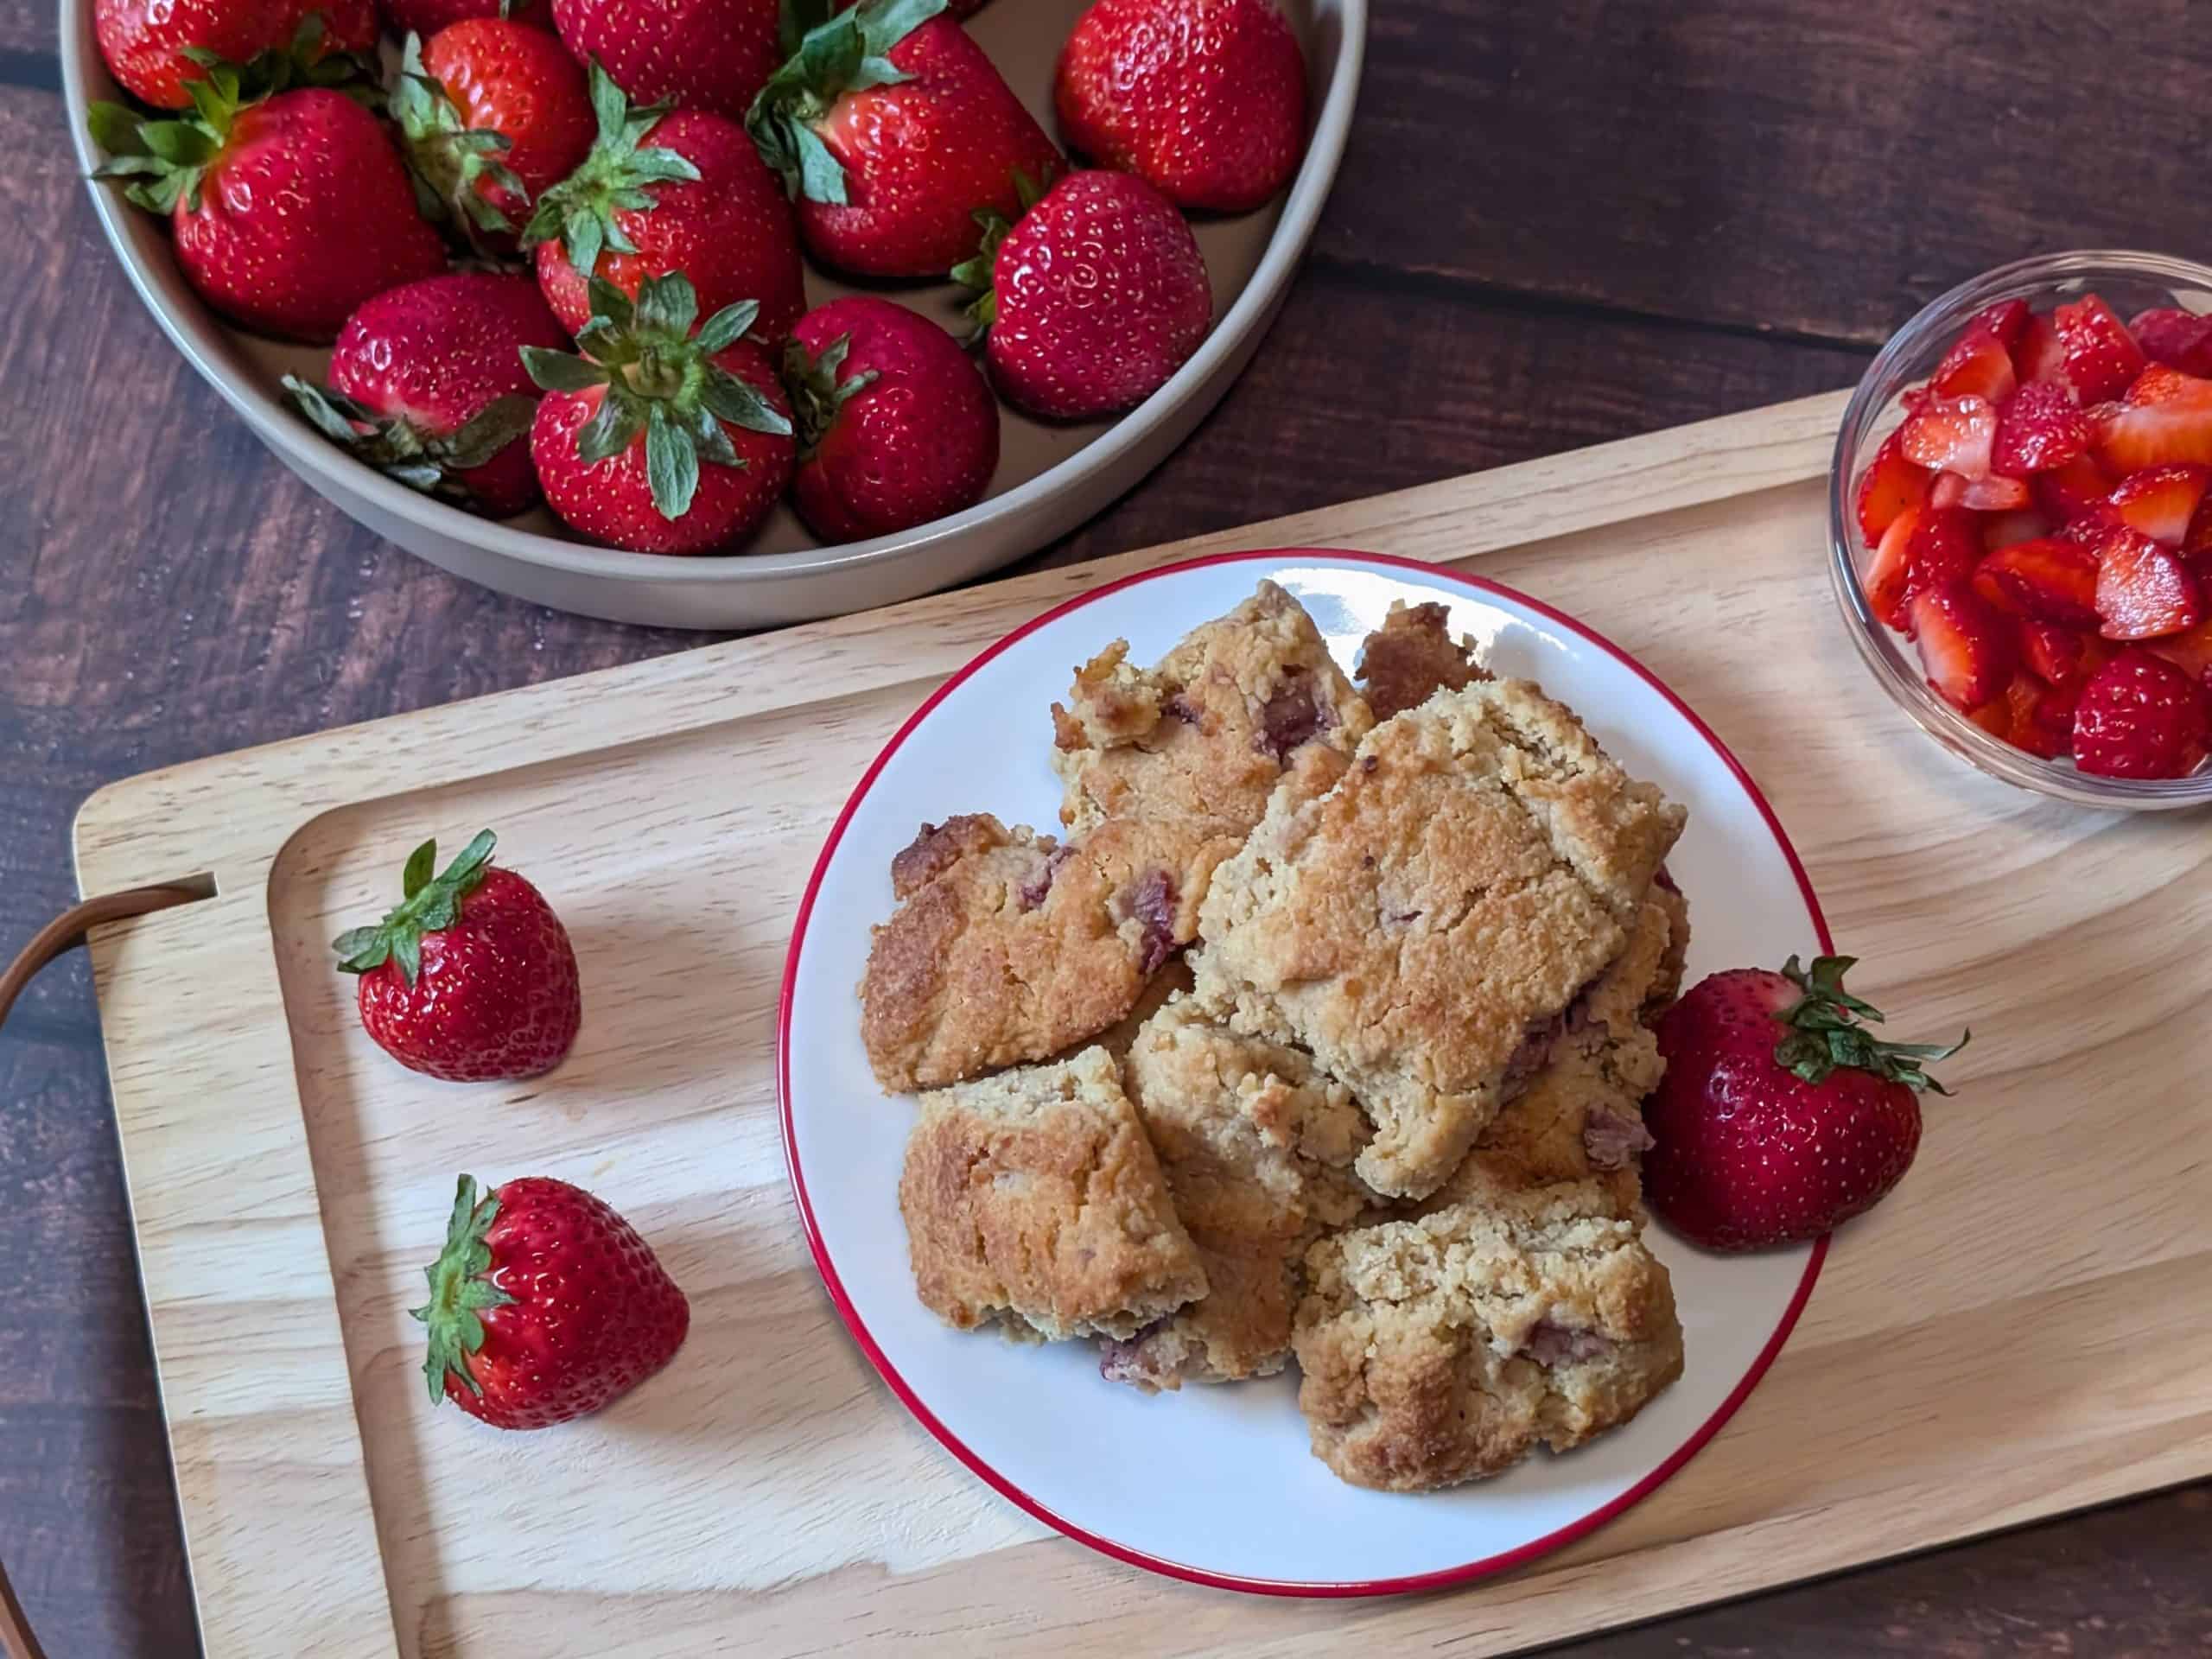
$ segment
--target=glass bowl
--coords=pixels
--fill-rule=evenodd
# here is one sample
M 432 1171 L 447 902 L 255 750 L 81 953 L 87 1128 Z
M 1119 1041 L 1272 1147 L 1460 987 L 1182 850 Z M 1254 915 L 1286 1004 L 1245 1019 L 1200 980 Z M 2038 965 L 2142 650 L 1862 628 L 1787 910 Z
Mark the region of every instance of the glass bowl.
M 1879 684 L 1923 732 L 1987 774 L 2017 786 L 2078 804 L 2128 810 L 2171 810 L 2212 804 L 2212 765 L 2176 779 L 2117 779 L 2081 772 L 2068 759 L 2044 760 L 2017 748 L 1978 726 L 1937 696 L 1928 684 L 1910 640 L 1885 627 L 1870 610 L 1860 579 L 1871 556 L 1853 505 L 1857 478 L 1880 443 L 1903 418 L 1898 395 L 1930 377 L 1969 317 L 1999 301 L 2022 297 L 2038 313 L 2094 290 L 2124 319 L 2151 307 L 2177 306 L 2196 313 L 2212 313 L 2212 268 L 2177 257 L 2131 251 L 2078 251 L 2037 257 L 2004 265 L 1961 284 L 1930 303 L 1895 334 L 1870 365 L 1847 408 L 1834 452 L 1829 494 L 1832 585 L 1853 641 Z

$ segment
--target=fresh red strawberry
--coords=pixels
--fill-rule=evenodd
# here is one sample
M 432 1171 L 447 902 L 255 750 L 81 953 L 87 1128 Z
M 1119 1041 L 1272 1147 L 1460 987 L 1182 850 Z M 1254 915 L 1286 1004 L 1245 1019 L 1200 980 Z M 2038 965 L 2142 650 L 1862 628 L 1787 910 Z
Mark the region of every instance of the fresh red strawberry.
M 2212 466 L 2177 463 L 2146 469 L 2127 477 L 2115 488 L 2109 500 L 2120 522 L 2169 546 L 2180 549 L 2185 543 L 2193 518 L 2212 484 Z
M 1905 550 L 1906 574 L 1900 597 L 1906 601 L 1928 588 L 1970 577 L 1983 557 L 1980 525 L 1975 514 L 1961 507 L 1936 507 L 1931 504 L 1914 526 Z
M 1949 472 L 1939 472 L 1935 476 L 1930 486 L 1928 499 L 1930 507 L 1939 511 L 1954 509 L 1961 505 L 1967 488 L 1967 480 L 1959 474 Z
M 327 388 L 285 376 L 295 404 L 318 429 L 366 463 L 414 487 L 499 518 L 519 512 L 539 499 L 525 438 L 536 410 L 538 393 L 522 365 L 521 347 L 563 349 L 569 340 L 533 283 L 523 276 L 457 270 L 388 290 L 365 302 L 348 320 L 333 352 Z
M 562 40 L 579 62 L 600 64 L 633 103 L 704 111 L 741 120 L 788 50 L 781 41 L 779 0 L 551 0 L 553 20 Z
M 2104 505 L 2113 481 L 2093 456 L 2085 453 L 2048 471 L 2037 471 L 2031 483 L 2037 506 L 2053 520 L 2062 524 Z
M 2113 655 L 2113 648 L 2094 632 L 2031 619 L 2021 625 L 2022 658 L 2026 667 L 2041 680 L 2052 686 L 2075 689 Z
M 2099 544 L 2095 607 L 2105 638 L 2123 642 L 2155 638 L 2190 629 L 2204 618 L 2197 584 L 2179 554 L 2136 531 L 2120 527 L 2109 532 Z
M 1182 208 L 1233 213 L 1257 208 L 1282 188 L 1296 168 L 1305 140 L 1306 74 L 1302 50 L 1274 0 L 1096 0 L 1077 22 L 1057 60 L 1053 98 L 1061 127 L 1071 146 L 1106 167 L 1135 173 Z M 2008 382 L 2012 366 L 2000 346 L 1995 348 Z
M 2212 575 L 2212 494 L 2200 504 L 2184 535 L 2181 551 L 2195 571 L 2201 575 Z
M 2051 524 L 2043 513 L 2031 507 L 1996 512 L 1986 517 L 1982 524 L 1982 543 L 1985 551 L 1993 552 L 2018 543 L 2037 539 L 2050 533 Z
M 594 1413 L 662 1370 L 677 1355 L 689 1331 L 688 1300 L 636 1230 L 601 1199 L 566 1182 L 540 1176 L 507 1181 L 480 1199 L 473 1177 L 461 1176 L 441 1257 L 427 1269 L 430 1299 L 411 1314 L 427 1326 L 426 1376 L 433 1406 L 446 1398 L 485 1423 L 504 1429 L 544 1428 Z
M 2009 720 L 2006 741 L 2040 758 L 2055 759 L 2068 753 L 2071 747 L 2073 721 L 2079 689 L 2067 690 L 2046 684 L 2031 673 L 2018 674 L 2005 693 Z
M 1781 970 L 1738 969 L 1711 976 L 1689 990 L 1659 1021 L 1656 1036 L 1668 1066 L 1643 1114 L 1656 1144 L 1643 1156 L 1646 1200 L 1661 1218 L 1695 1243 L 1722 1251 L 1758 1249 L 1815 1237 L 1868 1209 L 1895 1186 L 1916 1156 L 1923 1129 L 1916 1090 L 1948 1093 L 1923 1069 L 1966 1046 L 1895 1045 L 1878 1041 L 1859 1020 L 1882 1017 L 1842 986 L 1854 958 L 1819 957 L 1807 972 L 1793 956 Z
M 1212 302 L 1206 269 L 1190 227 L 1173 205 L 1134 175 L 1093 171 L 1072 175 L 1058 184 L 1009 228 L 996 221 L 987 224 L 982 255 L 954 270 L 955 279 L 985 290 L 969 310 L 988 334 L 985 350 L 993 382 L 1008 402 L 1048 419 L 1090 419 L 1134 406 L 1163 385 L 1196 349 L 1210 325 Z
M 426 39 L 450 25 L 467 19 L 501 17 L 549 31 L 554 27 L 546 0 L 376 0 L 387 32 L 402 39 L 410 33 Z
M 1970 510 L 1983 512 L 2008 512 L 2028 507 L 2034 498 L 2028 485 L 2020 480 L 1993 474 L 1965 483 L 1957 494 L 1956 505 Z
M 1934 470 L 1952 472 L 1970 481 L 1988 474 L 1998 422 L 1995 412 L 1984 399 L 1970 396 L 1953 397 L 1931 397 L 1900 426 L 1902 454 L 1911 462 Z
M 934 322 L 886 299 L 860 296 L 833 302 L 803 317 L 785 349 L 785 379 L 791 396 L 800 447 L 792 493 L 796 506 L 817 535 L 836 543 L 887 534 L 959 512 L 981 499 L 995 468 L 999 449 L 999 406 L 974 363 L 953 337 Z
M 2076 766 L 2084 772 L 2118 778 L 2157 779 L 2186 776 L 2203 760 L 2208 737 L 2208 713 L 2204 690 L 2179 667 L 2145 650 L 2133 649 L 2120 652 L 2088 680 L 2077 705 L 2073 735 Z
M 1914 637 L 1930 685 L 1943 699 L 1961 710 L 1975 709 L 1999 696 L 2008 684 L 2017 663 L 2018 647 L 2015 632 L 2007 620 L 1963 582 L 1955 581 L 1917 592 L 1907 601 L 1908 632 Z
M 485 830 L 442 872 L 435 871 L 435 842 L 425 842 L 408 858 L 403 879 L 403 901 L 375 925 L 350 930 L 334 943 L 342 970 L 358 975 L 359 1016 L 370 1038 L 404 1066 L 448 1081 L 471 1082 L 526 1078 L 550 1071 L 566 1057 L 577 1034 L 582 1012 L 577 964 L 567 933 L 538 890 L 516 873 L 490 864 L 495 837 Z
M 2002 693 L 1986 704 L 1964 712 L 1967 720 L 2005 743 L 2014 744 L 2013 711 L 2007 688 L 2007 693 Z
M 607 74 L 594 68 L 589 79 L 599 135 L 588 156 L 569 178 L 543 193 L 523 239 L 534 248 L 538 279 L 555 313 L 572 332 L 581 332 L 592 315 L 584 275 L 595 274 L 635 301 L 644 278 L 681 271 L 694 287 L 702 315 L 713 315 L 744 299 L 758 302 L 757 340 L 778 346 L 805 308 L 804 271 L 790 207 L 741 126 L 715 114 L 633 108 Z
M 885 277 L 938 277 L 974 248 L 976 214 L 988 212 L 1010 219 L 1022 209 L 1020 180 L 1046 182 L 1062 167 L 1059 154 L 979 47 L 944 11 L 943 0 L 865 0 L 813 27 L 760 95 L 746 120 L 761 156 L 795 200 L 802 240 L 814 257 L 849 271 Z
M 1990 457 L 1993 471 L 2016 478 L 2063 467 L 2087 453 L 2093 435 L 2091 425 L 2062 388 L 2048 383 L 2031 383 L 2020 386 L 2000 407 Z
M 2176 308 L 2167 308 L 2147 310 L 2134 317 L 2129 327 L 2148 357 L 2155 363 L 2167 365 L 2194 376 L 2212 376 L 2212 319 Z
M 2018 377 L 2005 343 L 1995 329 L 1983 326 L 1978 319 L 1960 335 L 1929 379 L 1929 389 L 1938 397 L 1976 396 L 1994 407 L 2000 405 L 2014 392 Z
M 1859 481 L 1856 494 L 1856 512 L 1867 546 L 1877 546 L 1893 521 L 1904 512 L 1926 500 L 1933 474 L 1903 456 L 1901 430 L 1891 432 L 1877 450 Z
M 2212 402 L 2212 381 L 2163 364 L 2151 364 L 2127 386 L 2123 401 L 2130 405 L 2149 405 L 2177 403 L 2202 405 Z
M 2025 615 L 2067 626 L 2092 627 L 2099 620 L 2095 603 L 2100 565 L 2095 550 L 2061 538 L 2044 538 L 2016 543 L 1986 555 L 1974 575 L 1974 588 L 1984 598 L 1996 603 L 1999 594 L 2011 599 Z
M 2191 397 L 2140 404 L 2107 404 L 2088 413 L 2096 428 L 2098 452 L 2108 470 L 2121 475 L 2176 461 L 2212 465 L 2212 401 L 2200 401 Z
M 645 279 L 635 305 L 603 279 L 594 278 L 590 296 L 593 320 L 577 339 L 587 356 L 527 349 L 522 355 L 533 378 L 546 390 L 531 431 L 531 454 L 549 504 L 565 522 L 598 539 L 640 552 L 681 554 L 728 551 L 745 537 L 773 507 L 791 475 L 794 448 L 787 400 L 766 356 L 744 337 L 754 326 L 758 308 L 749 301 L 733 305 L 698 323 L 696 295 L 680 273 Z
M 2050 317 L 2036 315 L 2026 319 L 2012 345 L 2012 353 L 2018 380 L 2023 384 L 2048 384 L 2066 386 L 2066 348 Z
M 429 198 L 475 240 L 495 251 L 511 251 L 537 197 L 572 172 L 593 146 L 594 114 L 583 70 L 550 33 L 493 16 L 458 22 L 423 42 L 411 35 L 405 42 L 402 72 L 390 96 L 391 111 L 401 127 L 412 168 Z
M 1910 577 L 1909 548 L 1925 508 L 1909 505 L 1891 519 L 1877 546 L 1862 580 L 1868 607 L 1886 626 L 1901 631 L 1906 626 L 1906 588 Z
M 93 26 L 99 48 L 116 82 L 133 96 L 156 108 L 182 111 L 194 103 L 188 84 L 208 78 L 209 69 L 188 54 L 208 55 L 234 66 L 265 67 L 268 58 L 289 55 L 296 60 L 291 83 L 310 79 L 315 86 L 358 78 L 374 79 L 366 63 L 340 63 L 341 57 L 373 53 L 378 36 L 372 0 L 95 0 Z
M 2202 683 L 2212 671 L 2212 620 L 2183 632 L 2145 643 L 2143 648 L 2181 669 L 2193 679 Z
M 2066 381 L 2084 405 L 2119 397 L 2145 365 L 2145 354 L 2126 327 L 2098 296 L 2088 295 L 2077 302 L 2056 307 L 2050 316 L 2064 352 Z
M 1964 334 L 1985 333 L 1994 336 L 1999 343 L 2009 349 L 2018 344 L 2031 321 L 2032 314 L 2025 300 L 2015 298 L 1993 302 L 1970 319 Z
M 375 117 L 344 93 L 320 87 L 300 88 L 246 103 L 238 71 L 217 65 L 196 87 L 197 113 L 175 121 L 143 122 L 117 105 L 94 105 L 91 111 L 93 137 L 111 156 L 96 175 L 131 178 L 125 194 L 137 205 L 170 216 L 176 260 L 188 283 L 213 308 L 249 328 L 306 341 L 331 340 L 356 306 L 377 293 L 444 269 L 444 245 L 421 215 L 398 153 Z

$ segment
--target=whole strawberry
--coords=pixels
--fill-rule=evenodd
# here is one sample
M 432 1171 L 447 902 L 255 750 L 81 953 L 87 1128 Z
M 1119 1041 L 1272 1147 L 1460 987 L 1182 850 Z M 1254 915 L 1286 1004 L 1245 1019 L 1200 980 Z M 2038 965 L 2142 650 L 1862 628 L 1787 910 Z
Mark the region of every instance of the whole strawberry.
M 727 307 L 693 330 L 698 307 L 691 286 L 681 275 L 647 278 L 635 304 L 601 278 L 592 283 L 593 320 L 577 339 L 586 356 L 531 349 L 523 353 L 528 371 L 546 391 L 532 428 L 531 452 L 549 504 L 565 522 L 594 538 L 639 552 L 680 554 L 729 551 L 770 512 L 790 480 L 794 450 L 787 399 L 766 357 L 745 338 L 759 309 L 750 301 Z
M 405 168 L 385 128 L 363 106 L 339 92 L 311 86 L 247 102 L 236 68 L 211 67 L 194 117 L 144 123 L 117 105 L 94 105 L 91 112 L 93 136 L 111 156 L 95 175 L 130 179 L 125 194 L 136 205 L 170 216 L 176 260 L 188 281 L 211 307 L 251 329 L 306 341 L 330 340 L 355 308 L 377 292 L 438 272 L 446 265 L 443 243 L 419 213 Z
M 390 108 L 402 131 L 410 167 L 428 199 L 485 251 L 511 252 L 537 198 L 574 170 L 592 147 L 595 122 L 583 70 L 550 33 L 497 17 L 461 20 L 423 41 L 410 34 L 404 45 L 402 70 L 390 96 Z
M 430 1300 L 410 1313 L 428 1328 L 425 1375 L 432 1403 L 448 1399 L 486 1423 L 504 1429 L 542 1429 L 594 1413 L 668 1365 L 689 1333 L 689 1303 L 639 1234 L 602 1199 L 565 1182 L 542 1176 L 510 1180 L 480 1198 L 474 1178 L 462 1175 L 442 1255 L 427 1268 Z
M 955 279 L 983 292 L 969 310 L 986 334 L 985 353 L 993 383 L 1007 400 L 1032 414 L 1052 419 L 1084 419 L 1111 414 L 1138 404 L 1168 379 L 1204 339 L 1212 315 L 1209 277 L 1195 239 L 1179 213 L 1151 187 L 1131 175 L 1093 171 L 1073 174 L 1056 185 L 1010 226 L 986 218 L 982 254 L 953 270 Z
M 574 334 L 593 316 L 586 276 L 600 276 L 634 301 L 644 278 L 681 271 L 692 284 L 702 315 L 713 315 L 743 299 L 758 303 L 757 336 L 772 346 L 780 343 L 805 308 L 804 271 L 790 206 L 740 126 L 716 115 L 634 107 L 604 72 L 594 67 L 589 80 L 599 137 L 573 175 L 542 194 L 524 239 L 534 248 L 538 280 L 554 312 Z
M 456 270 L 385 291 L 358 308 L 341 331 L 331 358 L 329 386 L 316 386 L 289 374 L 283 382 L 300 412 L 323 434 L 366 463 L 413 487 L 499 518 L 519 512 L 539 499 L 525 438 L 537 410 L 537 390 L 522 364 L 522 347 L 564 348 L 569 340 L 532 281 L 518 275 Z
M 580 61 L 601 64 L 632 100 L 741 118 L 782 60 L 778 0 L 551 0 L 554 21 L 563 41 Z
M 866 0 L 815 25 L 762 91 L 746 119 L 761 155 L 796 201 L 801 240 L 817 258 L 851 272 L 885 277 L 937 277 L 973 247 L 975 213 L 986 210 L 1010 218 L 1020 207 L 1016 175 L 1043 181 L 1060 170 L 1060 155 L 982 51 L 944 11 L 944 0 Z
M 1880 1013 L 1845 991 L 1841 980 L 1855 959 L 1821 956 L 1805 971 L 1793 955 L 1781 970 L 1738 969 L 1710 976 L 1686 994 L 1659 1021 L 1656 1040 L 1668 1065 L 1659 1088 L 1645 1105 L 1644 1122 L 1656 1143 L 1643 1156 L 1644 1193 L 1651 1210 L 1693 1242 L 1719 1250 L 1746 1251 L 1816 1237 L 1873 1205 L 1899 1181 L 1918 1150 L 1922 1124 L 1916 1090 L 1948 1093 L 1922 1069 L 1965 1046 L 1891 1045 L 1877 1041 L 1857 1020 L 1880 1020 Z
M 1057 62 L 1053 98 L 1062 129 L 1071 147 L 1109 168 L 1135 172 L 1182 208 L 1238 213 L 1260 206 L 1281 189 L 1295 169 L 1305 140 L 1306 75 L 1302 50 L 1274 0 L 1098 0 L 1077 22 Z
M 377 0 L 377 8 L 389 33 L 402 39 L 410 33 L 426 38 L 454 23 L 467 19 L 503 17 L 550 32 L 553 26 L 547 0 L 526 0 L 519 4 L 509 0 Z
M 372 0 L 95 0 L 94 29 L 100 52 L 117 83 L 135 97 L 156 108 L 182 110 L 194 103 L 187 83 L 208 77 L 207 57 L 240 67 L 270 55 L 291 55 L 298 79 L 312 75 L 315 85 L 366 73 L 367 65 L 340 63 L 340 58 L 374 52 L 378 34 Z
M 2072 735 L 2076 765 L 2083 772 L 2110 777 L 2149 779 L 2185 777 L 2202 762 L 2212 738 L 2212 716 L 2204 691 L 2179 667 L 2143 649 L 2121 651 L 2088 677 L 2075 708 Z
M 577 964 L 567 933 L 537 889 L 516 873 L 490 865 L 495 836 L 485 830 L 442 872 L 435 873 L 435 842 L 425 841 L 408 859 L 403 878 L 403 901 L 377 925 L 351 930 L 334 942 L 342 971 L 359 975 L 358 1008 L 364 1028 L 378 1046 L 408 1068 L 452 1082 L 522 1079 L 550 1071 L 568 1054 L 580 1027 L 582 1007 Z
M 801 515 L 821 538 L 838 543 L 889 533 L 958 512 L 980 499 L 995 467 L 1000 444 L 997 403 L 966 353 L 943 327 L 888 300 L 861 296 L 836 301 L 806 315 L 785 347 L 785 381 L 791 392 L 801 448 L 791 493 Z

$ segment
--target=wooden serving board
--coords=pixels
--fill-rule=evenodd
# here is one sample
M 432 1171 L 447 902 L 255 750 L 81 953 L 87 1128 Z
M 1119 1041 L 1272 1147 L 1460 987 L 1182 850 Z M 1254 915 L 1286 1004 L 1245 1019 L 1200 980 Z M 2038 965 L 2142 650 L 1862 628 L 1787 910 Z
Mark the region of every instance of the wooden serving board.
M 2212 1472 L 2212 1323 L 2198 1314 L 2212 1262 L 2212 1110 L 2197 1051 L 2212 975 L 2208 838 L 2190 817 L 2100 815 L 2018 793 L 1969 770 L 1916 733 L 1857 661 L 1827 588 L 1824 478 L 1842 397 L 1824 397 L 1261 525 L 173 769 L 101 791 L 77 825 L 84 891 L 207 876 L 214 897 L 97 935 L 95 971 L 199 1606 L 211 1656 L 789 1654 L 839 1651 L 1325 1654 L 1356 1641 L 1495 1654 L 1750 1591 Z M 794 905 L 833 814 L 873 754 L 933 684 L 996 637 L 1063 597 L 1132 569 L 1208 550 L 1327 544 L 1464 563 L 1568 610 L 1638 656 L 1702 713 L 1762 782 L 1805 858 L 1841 948 L 1868 958 L 1853 985 L 1928 1035 L 1974 1027 L 1901 1194 L 1840 1237 L 1796 1338 L 1727 1429 L 1662 1491 L 1592 1537 L 1511 1576 L 1429 1598 L 1367 1602 L 1264 1600 L 1152 1578 L 1052 1535 L 965 1474 L 893 1401 L 839 1326 L 807 1256 L 785 1183 L 772 1081 L 774 1004 Z M 601 1191 L 645 1231 L 694 1302 L 692 1337 L 671 1370 L 592 1422 L 543 1435 L 499 1436 L 424 1400 L 411 1306 L 462 1168 L 487 1179 L 550 1173 Z M 386 903 L 406 849 L 434 830 L 453 845 L 485 823 L 553 899 L 577 939 L 588 1011 L 579 1050 L 552 1078 L 510 1089 L 456 1090 L 404 1073 L 366 1045 L 324 942 Z M 1204 1503 L 1161 1470 L 1161 1502 Z

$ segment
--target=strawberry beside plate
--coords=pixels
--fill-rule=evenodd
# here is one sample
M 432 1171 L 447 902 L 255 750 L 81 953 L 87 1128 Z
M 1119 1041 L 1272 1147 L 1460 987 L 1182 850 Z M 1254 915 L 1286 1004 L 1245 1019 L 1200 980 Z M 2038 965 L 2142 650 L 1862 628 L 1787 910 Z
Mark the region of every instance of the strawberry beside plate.
M 1634 660 L 1570 618 L 1494 583 L 1412 562 L 1349 552 L 1287 550 L 1220 556 L 1145 572 L 1069 601 L 988 649 L 929 697 L 864 775 L 832 830 L 800 907 L 787 960 L 779 1030 L 779 1078 L 785 1142 L 799 1213 L 830 1294 L 855 1340 L 921 1423 L 996 1491 L 1062 1532 L 1119 1559 L 1177 1577 L 1249 1592 L 1314 1595 L 1384 1594 L 1458 1581 L 1517 1565 L 1585 1533 L 1657 1487 L 1720 1427 L 1773 1359 L 1812 1287 L 1826 1243 L 1749 1257 L 1707 1255 L 1653 1225 L 1649 1242 L 1673 1273 L 1688 1356 L 1684 1376 L 1624 1428 L 1564 1458 L 1540 1455 L 1502 1478 L 1434 1495 L 1396 1496 L 1346 1486 L 1308 1453 L 1294 1371 L 1255 1382 L 1149 1396 L 1101 1378 L 1091 1344 L 1027 1347 L 944 1327 L 915 1299 L 895 1192 L 913 1103 L 880 1094 L 861 1048 L 855 994 L 874 923 L 890 911 L 889 861 L 921 823 L 972 810 L 1053 829 L 1060 791 L 1049 764 L 1050 702 L 1065 696 L 1073 666 L 1118 636 L 1147 661 L 1270 578 L 1303 601 L 1344 667 L 1395 600 L 1443 601 L 1497 672 L 1534 678 L 1571 705 L 1622 765 L 1689 806 L 1689 825 L 1669 864 L 1693 906 L 1689 979 L 1718 967 L 1831 948 L 1815 899 L 1785 835 L 1754 784 L 1701 721 Z

